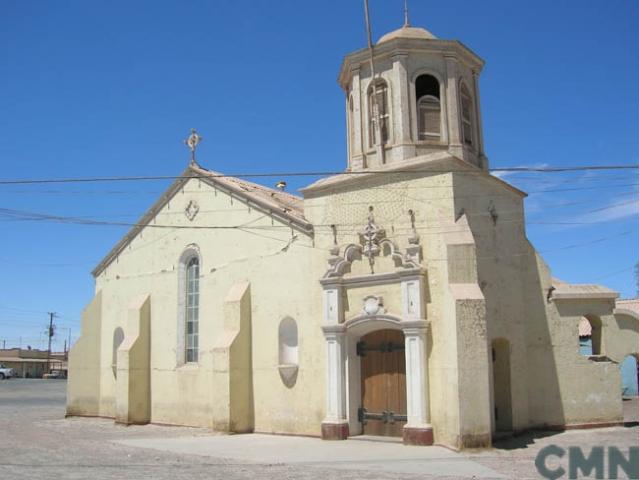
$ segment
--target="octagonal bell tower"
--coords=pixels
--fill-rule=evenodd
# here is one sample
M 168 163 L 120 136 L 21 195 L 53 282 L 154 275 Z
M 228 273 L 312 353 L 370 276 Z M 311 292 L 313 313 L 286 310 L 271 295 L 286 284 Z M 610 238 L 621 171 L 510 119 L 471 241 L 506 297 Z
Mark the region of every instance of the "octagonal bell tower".
M 339 82 L 346 94 L 348 145 L 348 168 L 353 171 L 380 168 L 386 165 L 397 165 L 406 160 L 432 153 L 445 151 L 479 168 L 488 169 L 488 162 L 484 152 L 479 96 L 479 76 L 484 64 L 483 60 L 458 41 L 440 40 L 425 29 L 412 27 L 407 23 L 401 28 L 385 35 L 370 49 L 363 49 L 346 55 L 339 74 Z

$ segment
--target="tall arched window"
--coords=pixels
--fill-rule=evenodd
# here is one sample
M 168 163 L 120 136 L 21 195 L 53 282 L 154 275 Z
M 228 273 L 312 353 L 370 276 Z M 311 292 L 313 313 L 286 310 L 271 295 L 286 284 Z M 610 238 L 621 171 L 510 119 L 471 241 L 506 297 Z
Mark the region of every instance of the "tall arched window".
M 186 357 L 185 359 L 187 363 L 198 361 L 199 338 L 198 339 L 199 327 L 199 260 L 197 256 L 193 256 L 189 260 L 186 266 L 185 316 L 186 334 L 186 347 L 185 351 Z
M 473 103 L 472 98 L 468 89 L 464 83 L 461 83 L 460 93 L 461 95 L 461 110 L 462 132 L 464 144 L 472 146 L 474 142 L 473 141 Z
M 374 84 L 369 87 L 368 94 L 369 130 L 369 146 L 372 147 L 380 143 L 383 145 L 387 143 L 389 138 L 390 124 L 390 116 L 388 98 L 388 86 L 384 80 L 377 80 Z M 379 119 L 379 128 L 381 135 L 381 142 L 378 142 L 377 131 L 377 122 Z
M 440 86 L 438 80 L 434 77 L 430 75 L 420 75 L 416 80 L 415 89 L 416 87 L 418 130 L 419 141 L 430 140 L 439 141 L 441 137 L 441 113 Z

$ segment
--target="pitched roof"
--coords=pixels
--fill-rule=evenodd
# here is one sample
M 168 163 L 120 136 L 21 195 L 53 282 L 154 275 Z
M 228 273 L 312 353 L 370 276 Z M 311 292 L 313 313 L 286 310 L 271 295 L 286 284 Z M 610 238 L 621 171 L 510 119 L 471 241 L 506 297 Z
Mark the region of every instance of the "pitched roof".
M 174 195 L 190 180 L 196 178 L 213 187 L 226 192 L 249 203 L 256 208 L 270 214 L 281 221 L 308 235 L 313 235 L 313 225 L 305 219 L 303 211 L 303 199 L 292 194 L 260 185 L 237 178 L 228 176 L 206 169 L 195 164 L 191 164 L 173 183 L 167 190 L 145 213 L 92 271 L 94 277 L 98 276 L 129 244 L 153 219 Z
M 235 193 L 248 196 L 253 200 L 258 200 L 270 207 L 304 222 L 306 228 L 313 228 L 304 218 L 303 205 L 303 199 L 287 192 L 277 190 L 241 179 L 224 175 L 201 167 L 193 164 L 189 169 L 205 182 L 217 187 L 226 186 Z

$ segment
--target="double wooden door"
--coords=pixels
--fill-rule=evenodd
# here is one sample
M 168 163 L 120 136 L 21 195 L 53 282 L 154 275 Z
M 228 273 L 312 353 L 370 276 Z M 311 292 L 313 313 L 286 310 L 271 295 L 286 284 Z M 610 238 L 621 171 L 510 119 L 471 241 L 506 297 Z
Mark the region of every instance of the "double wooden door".
M 381 330 L 363 336 L 357 346 L 357 352 L 360 358 L 361 372 L 361 387 L 362 399 L 358 417 L 363 426 L 363 434 L 370 435 L 401 437 L 403 428 L 406 422 L 406 392 L 404 338 L 402 331 L 392 330 Z

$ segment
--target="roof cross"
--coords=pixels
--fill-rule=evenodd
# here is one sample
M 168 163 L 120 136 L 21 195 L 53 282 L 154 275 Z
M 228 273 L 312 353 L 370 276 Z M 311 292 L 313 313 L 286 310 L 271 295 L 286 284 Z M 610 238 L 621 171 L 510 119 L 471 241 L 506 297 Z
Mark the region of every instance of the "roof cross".
M 190 160 L 192 164 L 196 163 L 195 153 L 198 145 L 203 138 L 197 133 L 196 129 L 192 128 L 189 136 L 184 142 L 189 148 L 191 152 L 191 158 Z
M 409 13 L 408 0 L 404 0 L 404 27 L 408 27 L 410 26 Z

